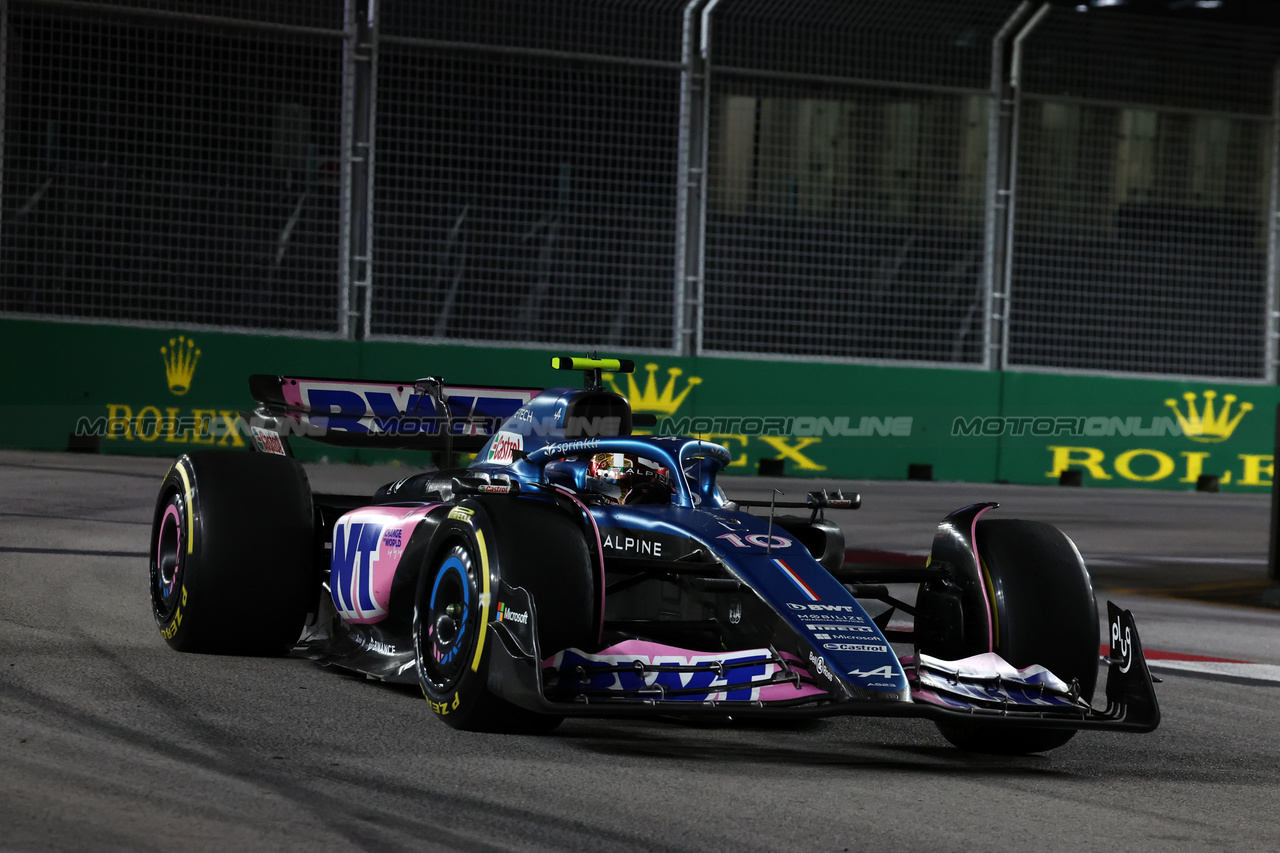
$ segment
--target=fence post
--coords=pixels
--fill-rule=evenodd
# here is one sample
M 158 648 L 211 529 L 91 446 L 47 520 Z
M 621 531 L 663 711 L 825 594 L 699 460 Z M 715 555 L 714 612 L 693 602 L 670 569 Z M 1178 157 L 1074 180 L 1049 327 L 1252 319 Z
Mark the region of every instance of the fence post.
M 1270 521 L 1268 559 L 1268 569 L 1269 585 L 1264 591 L 1261 602 L 1267 606 L 1280 608 L 1280 567 L 1277 553 L 1280 548 L 1280 478 L 1273 477 L 1270 507 Z M 1275 434 L 1273 452 L 1276 458 L 1280 458 L 1280 403 L 1276 409 Z
M 999 237 L 1006 232 L 1009 197 L 1010 155 L 1015 130 L 1012 124 L 1013 99 L 1008 82 L 1009 69 L 1005 49 L 1006 43 L 1014 28 L 1030 10 L 1030 1 L 1022 0 L 992 40 L 991 100 L 988 121 L 988 155 L 984 247 L 984 334 L 982 362 L 984 368 L 991 369 L 999 367 L 998 358 L 992 358 L 999 346 L 995 342 L 997 312 L 994 301 L 1006 295 L 996 282 L 1004 282 L 1005 254 L 998 249 Z M 998 313 L 1003 316 L 1005 306 L 1002 302 Z
M 1003 213 L 1005 226 L 1005 243 L 1002 261 L 1002 279 L 992 283 L 997 290 L 993 294 L 992 311 L 987 320 L 991 325 L 992 346 L 996 348 L 998 355 L 993 366 L 998 370 L 1005 370 L 1008 365 L 1016 218 L 1017 182 L 1022 94 L 1022 74 L 1024 42 L 1051 10 L 1052 4 L 1045 1 L 1014 37 L 1008 84 L 1013 100 L 1009 136 L 1005 206 Z
M 1280 285 L 1277 280 L 1277 264 L 1280 260 L 1277 242 L 1277 226 L 1280 222 L 1280 62 L 1276 62 L 1272 72 L 1272 98 L 1269 202 L 1268 206 L 1267 229 L 1266 315 L 1264 349 L 1265 356 L 1264 377 L 1267 384 L 1275 384 L 1277 380 L 1277 320 L 1280 316 Z
M 375 6 L 372 0 L 345 0 L 340 155 L 339 274 L 339 333 L 347 339 L 363 339 L 369 333 L 371 318 L 373 160 L 377 58 Z
M 698 44 L 698 9 L 707 0 L 687 0 L 682 17 L 681 77 L 677 175 L 676 256 L 673 321 L 675 335 L 671 346 L 677 355 L 687 356 L 695 354 L 697 333 L 701 322 L 699 307 L 701 301 L 702 251 L 705 244 L 702 234 L 705 222 L 704 210 L 707 178 L 707 81 L 704 55 Z M 706 39 L 705 28 L 700 37 Z
M 7 97 L 7 66 L 9 61 L 8 36 L 9 3 L 0 3 L 0 210 L 3 210 L 3 197 L 5 154 L 5 121 Z

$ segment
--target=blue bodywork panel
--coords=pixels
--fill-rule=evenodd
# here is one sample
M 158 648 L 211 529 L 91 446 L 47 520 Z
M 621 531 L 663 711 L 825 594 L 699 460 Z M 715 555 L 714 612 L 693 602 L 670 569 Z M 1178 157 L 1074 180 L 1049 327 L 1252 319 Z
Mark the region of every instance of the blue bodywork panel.
M 580 492 L 586 488 L 587 460 L 606 453 L 643 457 L 671 472 L 671 504 L 627 506 L 603 504 L 588 508 L 599 528 L 620 531 L 609 544 L 615 552 L 663 558 L 657 536 L 687 540 L 690 548 L 702 548 L 715 557 L 732 575 L 752 590 L 802 639 L 814 677 L 834 688 L 851 685 L 862 698 L 910 701 L 907 678 L 889 642 L 861 605 L 802 545 L 780 528 L 770 529 L 769 520 L 735 509 L 716 486 L 716 475 L 730 462 L 729 450 L 715 443 L 680 437 L 583 434 L 584 424 L 570 422 L 587 392 L 557 387 L 543 392 L 514 414 L 478 454 L 473 468 L 506 475 L 527 485 L 559 482 Z

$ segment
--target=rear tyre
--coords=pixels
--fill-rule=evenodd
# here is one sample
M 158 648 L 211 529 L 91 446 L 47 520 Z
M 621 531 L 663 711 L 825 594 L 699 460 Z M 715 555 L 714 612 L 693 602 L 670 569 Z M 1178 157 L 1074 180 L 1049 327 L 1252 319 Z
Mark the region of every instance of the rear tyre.
M 178 651 L 235 654 L 271 655 L 284 653 L 298 639 L 315 592 L 312 557 L 314 524 L 310 490 L 303 468 L 291 458 L 244 452 L 204 451 L 181 456 L 165 475 L 154 512 L 150 552 L 150 598 L 157 627 L 167 643 Z
M 464 511 L 445 520 L 436 534 L 438 545 L 420 577 L 413 619 L 413 635 L 420 685 L 434 713 L 445 723 L 460 730 L 534 734 L 552 731 L 564 717 L 529 711 L 494 694 L 488 687 L 489 662 L 494 644 L 501 642 L 486 623 L 495 619 L 499 603 L 498 578 L 529 591 L 535 603 L 540 645 L 544 656 L 569 646 L 589 644 L 594 586 L 584 536 L 561 511 L 548 504 L 503 499 L 493 502 L 465 501 Z
M 995 608 L 993 631 L 996 653 L 1018 669 L 1039 663 L 1067 683 L 1077 682 L 1082 698 L 1091 701 L 1097 680 L 1099 645 L 1097 606 L 1089 574 L 1073 542 L 1054 526 L 1032 521 L 996 519 L 979 521 L 976 531 L 982 574 Z M 942 735 L 955 746 L 968 751 L 999 754 L 1021 754 L 1043 752 L 1066 744 L 1077 732 L 1072 729 L 1044 729 L 975 723 L 938 723 Z M 986 651 L 985 623 L 982 627 L 982 648 L 950 649 L 957 658 Z

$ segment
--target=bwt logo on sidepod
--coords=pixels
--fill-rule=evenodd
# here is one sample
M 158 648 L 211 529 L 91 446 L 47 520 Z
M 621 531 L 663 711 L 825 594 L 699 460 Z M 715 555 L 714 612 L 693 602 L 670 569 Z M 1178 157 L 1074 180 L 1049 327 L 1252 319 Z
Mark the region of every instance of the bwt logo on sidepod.
M 362 522 L 344 517 L 334 526 L 330 578 L 332 597 L 340 615 L 350 620 L 382 616 L 386 612 L 376 602 L 373 592 L 374 565 L 379 559 L 379 544 L 382 537 L 383 525 L 375 522 Z

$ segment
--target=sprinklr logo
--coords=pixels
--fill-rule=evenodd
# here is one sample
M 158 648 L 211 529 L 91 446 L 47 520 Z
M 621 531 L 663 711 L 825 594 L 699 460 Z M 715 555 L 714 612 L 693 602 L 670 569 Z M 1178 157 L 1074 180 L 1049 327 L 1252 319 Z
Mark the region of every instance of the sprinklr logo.
M 181 396 L 186 394 L 190 388 L 198 359 L 202 352 L 195 348 L 194 340 L 180 336 L 176 339 L 170 339 L 168 347 L 162 346 L 160 350 L 165 367 L 167 384 L 173 395 Z
M 527 624 L 529 617 L 527 612 L 523 612 L 512 610 L 504 603 L 500 602 L 497 610 L 498 621 L 514 622 L 520 624 Z

